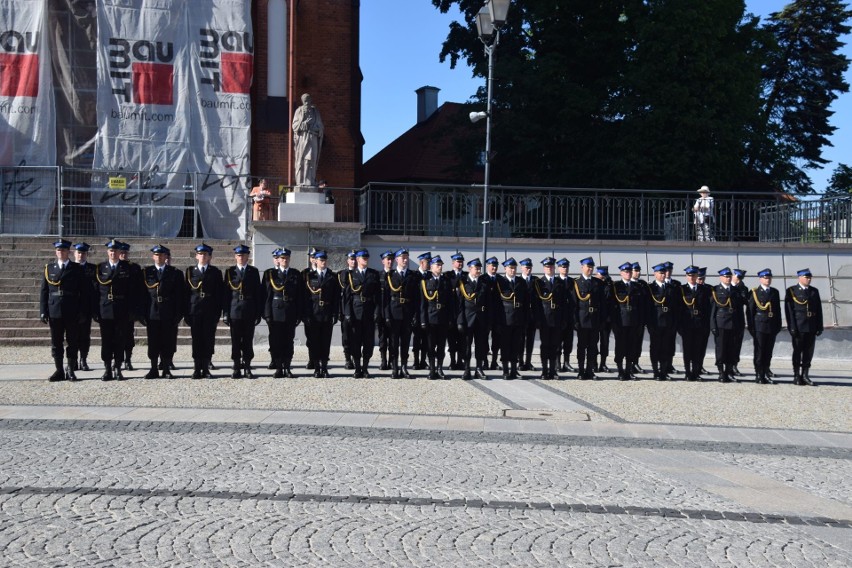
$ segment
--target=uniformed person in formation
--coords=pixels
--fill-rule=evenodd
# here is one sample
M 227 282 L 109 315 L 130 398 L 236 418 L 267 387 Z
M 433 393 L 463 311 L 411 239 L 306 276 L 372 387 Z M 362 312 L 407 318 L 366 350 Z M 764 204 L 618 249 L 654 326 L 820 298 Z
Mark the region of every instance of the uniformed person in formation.
M 405 248 L 395 251 L 396 268 L 385 275 L 387 289 L 389 294 L 387 302 L 384 307 L 384 318 L 389 331 L 389 351 L 391 362 L 392 378 L 412 378 L 408 368 L 409 350 L 412 334 L 412 328 L 419 320 L 418 311 L 421 279 L 417 272 L 409 269 L 409 253 Z
M 498 278 L 498 270 L 499 262 L 497 258 L 492 256 L 485 261 L 485 273 L 484 277 L 490 282 L 495 291 L 491 296 L 492 302 L 490 309 L 492 313 L 490 335 L 491 370 L 496 370 L 499 365 L 498 363 L 502 346 L 502 334 L 503 330 L 502 326 L 498 323 L 502 319 L 497 315 L 502 312 L 502 303 L 496 292 L 496 285 Z
M 343 301 L 344 324 L 351 327 L 351 334 L 352 353 L 355 367 L 354 378 L 369 378 L 369 362 L 374 350 L 376 327 L 376 322 L 380 308 L 380 275 L 378 271 L 368 266 L 370 253 L 367 249 L 362 249 L 356 252 L 357 267 L 348 274 L 348 287 L 344 290 Z
M 265 289 L 265 304 L 263 316 L 268 325 L 270 338 L 271 353 L 275 369 L 274 378 L 294 378 L 291 366 L 294 352 L 295 330 L 305 312 L 306 292 L 304 279 L 299 271 L 289 266 L 291 251 L 286 248 L 279 248 L 272 253 L 278 260 L 278 267 L 267 270 L 264 277 Z
M 192 340 L 192 356 L 194 363 L 193 379 L 210 378 L 210 363 L 214 350 L 216 329 L 224 306 L 224 285 L 222 271 L 211 263 L 213 248 L 203 243 L 195 247 L 196 264 L 185 269 L 185 277 L 188 287 L 187 293 L 188 299 L 185 311 L 185 319 L 190 328 Z
M 824 329 L 822 307 L 819 291 L 811 285 L 812 273 L 808 268 L 797 271 L 798 283 L 788 288 L 785 295 L 785 311 L 787 327 L 791 335 L 793 350 L 792 359 L 794 374 L 794 385 L 813 385 L 809 375 L 809 371 L 814 351 L 816 337 L 821 335 Z
M 443 262 L 440 256 L 435 256 L 430 259 L 431 278 L 421 280 L 420 315 L 420 325 L 427 333 L 428 350 L 429 379 L 446 379 L 442 365 L 446 352 L 447 333 L 450 323 L 455 317 L 453 291 L 450 280 L 443 272 Z
M 311 321 L 303 318 L 304 328 L 305 338 L 306 336 L 305 345 L 308 351 L 308 359 L 305 369 L 312 369 L 316 370 L 316 361 L 310 356 L 313 352 L 310 345 L 313 334 L 309 328 Z M 311 274 L 315 272 L 317 263 L 316 264 L 315 254 L 317 249 L 314 247 L 310 247 L 307 252 L 307 267 L 300 272 L 304 281 L 307 281 Z
M 781 329 L 781 318 L 780 295 L 777 289 L 771 286 L 773 276 L 771 270 L 767 268 L 757 273 L 761 284 L 749 292 L 746 315 L 748 330 L 753 339 L 754 345 L 754 353 L 753 358 L 756 375 L 756 383 L 761 384 L 770 384 L 774 382 L 766 375 L 770 365 L 777 336 Z
M 710 333 L 711 292 L 712 288 L 704 284 L 698 284 L 699 267 L 691 265 L 685 268 L 686 282 L 680 288 L 682 305 L 680 311 L 680 325 L 678 331 L 681 336 L 685 371 L 685 380 L 690 381 L 699 381 L 706 352 L 707 339 Z
M 700 267 L 699 270 L 697 280 L 697 284 L 705 289 L 710 297 L 713 288 L 714 287 L 706 283 L 706 279 L 707 267 Z M 701 352 L 703 357 L 706 353 L 709 342 L 710 332 L 709 323 L 705 331 L 703 329 L 700 337 L 702 342 L 698 348 Z M 702 366 L 700 370 L 700 375 L 707 375 L 709 372 L 704 368 L 702 362 Z
M 390 292 L 387 283 L 387 276 L 393 269 L 395 257 L 395 251 L 391 250 L 387 250 L 380 255 L 382 266 L 380 273 L 380 308 L 376 322 L 378 339 L 379 340 L 380 370 L 390 370 L 391 366 L 388 357 L 388 353 L 390 340 L 388 328 L 389 324 L 385 318 L 386 308 L 390 298 Z
M 78 334 L 79 360 L 78 369 L 84 371 L 91 371 L 87 361 L 91 343 L 92 314 L 91 310 L 94 304 L 94 296 L 96 284 L 96 265 L 87 261 L 91 248 L 86 242 L 74 244 L 75 254 L 75 261 L 82 269 L 88 288 L 83 290 L 80 294 L 86 296 L 85 306 L 81 306 L 80 323 Z
M 654 280 L 649 283 L 650 301 L 648 305 L 648 316 L 647 320 L 650 339 L 650 353 L 654 378 L 658 380 L 670 380 L 669 371 L 672 365 L 674 355 L 680 308 L 683 304 L 680 284 L 666 283 L 666 264 L 659 264 L 653 267 L 654 273 Z
M 637 380 L 633 371 L 636 353 L 641 351 L 645 320 L 647 316 L 646 297 L 640 285 L 632 280 L 632 263 L 626 262 L 619 266 L 620 278 L 614 281 L 610 310 L 615 342 L 615 358 L 619 380 Z M 639 349 L 636 348 L 636 343 L 640 344 Z
M 455 314 L 450 319 L 447 338 L 447 348 L 450 358 L 450 369 L 455 370 L 464 370 L 466 367 L 462 360 L 464 349 L 464 335 L 458 331 L 455 319 Z M 452 269 L 445 273 L 454 292 L 454 296 L 461 278 L 466 277 L 463 270 L 464 264 L 464 257 L 462 253 L 457 252 L 450 256 L 452 263 Z
M 740 294 L 743 308 L 747 307 L 750 291 L 744 282 L 746 271 L 738 268 L 732 269 L 733 274 L 732 281 L 732 285 L 736 291 Z M 743 340 L 747 329 L 743 328 L 736 331 L 737 335 L 734 341 L 735 347 L 734 364 L 732 370 L 734 376 L 743 376 L 738 367 L 740 360 Z
M 260 274 L 257 268 L 248 264 L 250 249 L 243 244 L 234 248 L 235 264 L 225 270 L 224 304 L 223 317 L 225 324 L 230 327 L 231 346 L 231 357 L 233 364 L 231 379 L 241 379 L 244 371 L 246 378 L 255 378 L 251 365 L 254 355 L 253 345 L 256 326 L 261 322 L 265 306 L 265 290 L 261 283 Z
M 570 261 L 565 258 L 561 258 L 556 262 L 557 272 L 557 276 L 562 280 L 567 292 L 568 300 L 569 304 L 567 312 L 566 323 L 563 330 L 560 345 L 560 352 L 562 361 L 560 369 L 563 372 L 575 372 L 576 369 L 570 364 L 570 356 L 574 349 L 575 333 L 575 322 L 576 298 L 573 290 L 574 286 L 574 279 L 568 274 L 570 266 Z
M 577 332 L 577 354 L 579 370 L 577 378 L 582 380 L 597 379 L 594 371 L 598 353 L 598 343 L 604 315 L 605 296 L 602 282 L 592 277 L 595 266 L 594 260 L 589 257 L 581 260 L 581 274 L 574 282 L 573 286 L 575 307 L 575 328 Z
M 535 339 L 538 323 L 533 316 L 529 317 L 524 332 L 523 348 L 519 356 L 519 367 L 521 371 L 534 371 L 535 367 L 532 363 L 532 353 L 534 349 Z M 534 314 L 533 306 L 535 299 L 535 295 L 533 287 L 536 277 L 532 274 L 533 270 L 533 263 L 530 258 L 526 258 L 519 261 L 519 265 L 521 272 L 520 276 L 524 281 L 529 289 L 530 307 L 530 312 L 531 316 Z
M 465 339 L 465 350 L 463 358 L 466 363 L 466 368 L 463 375 L 464 380 L 471 380 L 471 368 L 474 355 L 476 360 L 475 375 L 477 379 L 487 379 L 484 371 L 487 367 L 488 360 L 488 336 L 491 325 L 490 319 L 491 313 L 491 296 L 494 290 L 487 278 L 482 275 L 482 262 L 477 258 L 467 262 L 468 270 L 467 275 L 459 281 L 457 311 L 457 326 L 460 332 L 464 331 Z
M 414 359 L 414 369 L 419 370 L 427 369 L 428 340 L 427 334 L 420 324 L 420 309 L 419 304 L 421 295 L 418 291 L 417 298 L 418 305 L 415 308 L 417 321 L 412 324 L 413 347 Z M 425 252 L 417 256 L 418 262 L 417 276 L 422 280 L 431 278 L 430 266 L 431 256 L 431 252 Z
M 567 293 L 563 280 L 555 276 L 555 266 L 556 260 L 552 257 L 546 257 L 541 261 L 543 268 L 543 276 L 533 279 L 529 289 L 531 312 L 531 319 L 539 329 L 540 344 L 541 378 L 545 380 L 558 379 L 558 368 L 559 350 L 563 329 L 566 324 L 566 313 L 568 308 Z
M 132 364 L 132 354 L 136 343 L 135 338 L 135 317 L 139 315 L 137 313 L 127 321 L 127 330 L 125 336 L 126 341 L 124 351 L 124 369 L 132 371 L 134 368 Z M 119 252 L 119 259 L 128 263 L 131 271 L 131 281 L 135 284 L 142 281 L 142 270 L 140 265 L 134 262 L 129 259 L 129 252 L 131 247 L 130 243 L 120 242 L 121 248 Z M 140 295 L 138 299 L 134 293 L 134 303 L 140 300 L 144 296 Z
M 523 348 L 523 336 L 529 314 L 529 290 L 525 281 L 516 275 L 517 263 L 514 258 L 510 258 L 503 262 L 504 274 L 497 277 L 496 288 L 496 296 L 501 306 L 492 323 L 500 327 L 502 343 L 501 347 L 503 372 L 503 379 L 511 379 L 520 378 L 518 367 L 518 360 Z
M 605 298 L 602 317 L 603 321 L 600 333 L 599 344 L 599 362 L 597 366 L 597 372 L 606 373 L 610 373 L 610 368 L 607 366 L 606 361 L 610 352 L 610 337 L 612 330 L 611 311 L 610 313 L 613 281 L 608 271 L 608 266 L 597 266 L 593 276 L 602 281 Z
M 101 378 L 105 381 L 116 379 L 123 380 L 122 368 L 129 339 L 128 334 L 137 307 L 133 304 L 142 300 L 142 294 L 136 295 L 143 279 L 134 280 L 134 274 L 128 262 L 119 258 L 124 244 L 114 238 L 105 244 L 108 260 L 98 265 L 96 275 L 97 289 L 96 304 L 92 317 L 99 323 L 101 339 L 101 358 L 105 367 L 105 371 Z
M 720 382 L 731 382 L 736 380 L 733 374 L 733 367 L 736 353 L 734 343 L 739 329 L 745 327 L 742 302 L 742 297 L 739 293 L 731 284 L 733 272 L 727 267 L 719 271 L 720 283 L 713 288 L 712 293 L 710 327 L 715 339 L 716 346 L 715 350 L 717 368 L 719 373 L 718 378 Z
M 176 337 L 173 332 L 174 328 L 183 316 L 186 305 L 186 281 L 180 271 L 166 263 L 166 256 L 171 253 L 166 246 L 157 245 L 151 248 L 153 264 L 143 268 L 143 277 L 147 293 L 143 295 L 143 305 L 142 312 L 148 340 L 147 354 L 151 367 L 145 376 L 146 380 L 160 377 L 159 371 L 162 370 L 162 378 L 175 379 L 171 371 L 172 364 L 176 348 Z
M 351 271 L 355 269 L 356 263 L 355 255 L 357 251 L 353 249 L 346 254 L 346 268 L 337 273 L 338 282 L 341 289 L 341 298 L 345 295 Z M 341 341 L 345 359 L 344 368 L 348 370 L 354 369 L 354 363 L 352 358 L 351 345 L 351 327 L 344 324 L 341 327 Z M 340 310 L 338 318 L 341 322 L 344 322 L 343 307 L 343 301 L 339 302 Z
M 70 261 L 69 254 L 71 243 L 63 238 L 54 243 L 56 259 L 44 266 L 44 277 L 40 291 L 40 318 L 42 323 L 49 324 L 51 335 L 51 352 L 55 366 L 55 371 L 48 379 L 52 382 L 65 380 L 76 381 L 80 317 L 89 310 L 91 295 L 89 285 L 79 265 Z M 63 371 L 63 361 L 67 356 L 67 367 Z
M 308 300 L 305 304 L 306 312 L 303 318 L 306 322 L 310 322 L 305 329 L 310 331 L 311 339 L 309 348 L 310 356 L 315 362 L 314 378 L 330 378 L 328 364 L 333 328 L 338 319 L 340 311 L 341 289 L 337 274 L 328 268 L 328 256 L 325 250 L 317 250 L 314 254 L 317 269 L 308 275 L 306 285 Z
M 633 374 L 644 374 L 645 370 L 639 365 L 639 359 L 641 355 L 644 339 L 644 328 L 648 325 L 645 317 L 640 331 L 638 341 L 633 342 L 632 346 L 634 350 L 632 354 L 633 362 L 630 371 Z M 632 281 L 641 291 L 644 297 L 643 300 L 644 304 L 650 304 L 649 291 L 649 285 L 647 281 L 641 278 L 641 266 L 639 262 L 632 262 Z

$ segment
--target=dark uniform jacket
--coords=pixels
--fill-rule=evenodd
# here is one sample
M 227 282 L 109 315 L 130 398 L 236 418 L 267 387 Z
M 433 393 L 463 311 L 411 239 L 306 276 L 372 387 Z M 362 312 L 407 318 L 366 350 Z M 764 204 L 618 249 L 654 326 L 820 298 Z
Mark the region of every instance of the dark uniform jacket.
M 495 302 L 499 302 L 500 308 L 491 321 L 496 324 L 510 326 L 522 326 L 526 324 L 528 317 L 529 303 L 529 289 L 524 279 L 518 276 L 514 277 L 514 283 L 504 276 L 498 275 L 496 279 L 495 292 Z
M 183 274 L 177 269 L 169 265 L 164 266 L 162 277 L 154 264 L 144 268 L 143 275 L 147 293 L 143 297 L 143 306 L 142 313 L 149 321 L 166 321 L 177 322 L 183 317 L 186 304 L 186 283 Z
M 567 292 L 564 281 L 557 276 L 553 276 L 553 284 L 549 278 L 544 276 L 540 278 L 532 277 L 529 284 L 531 313 L 538 328 L 551 327 L 561 329 L 565 327 L 566 321 L 565 315 L 568 308 L 567 297 Z
M 468 276 L 458 280 L 457 297 L 457 315 L 456 324 L 472 328 L 478 320 L 482 324 L 489 325 L 490 321 L 493 290 L 490 279 L 481 275 L 474 284 Z
M 93 314 L 99 316 L 103 320 L 112 320 L 129 318 L 135 315 L 143 299 L 143 294 L 139 292 L 143 282 L 141 276 L 135 272 L 127 261 L 120 260 L 113 271 L 109 262 L 103 262 L 98 265 L 96 274 L 97 288 L 96 304 Z
M 711 331 L 722 329 L 731 330 L 744 329 L 745 325 L 743 312 L 742 295 L 733 285 L 726 290 L 720 283 L 711 289 L 711 310 L 710 327 Z
M 347 275 L 348 285 L 344 290 L 343 303 L 344 317 L 360 320 L 373 320 L 379 318 L 381 285 L 380 281 L 380 274 L 377 270 L 367 267 L 362 275 L 358 268 L 354 269 Z
M 687 283 L 680 286 L 680 291 L 682 304 L 680 312 L 680 329 L 681 333 L 685 333 L 696 330 L 705 330 L 709 331 L 710 327 L 711 306 L 712 300 L 711 295 L 713 288 L 706 284 L 696 284 L 696 289 L 693 293 L 691 286 Z
M 187 294 L 188 298 L 185 315 L 196 316 L 204 315 L 211 319 L 219 320 L 224 304 L 224 286 L 223 277 L 220 269 L 212 265 L 208 265 L 204 273 L 199 270 L 198 265 L 186 268 L 185 275 L 188 286 Z
M 324 277 L 320 277 L 319 271 L 313 271 L 307 274 L 305 282 L 308 300 L 305 304 L 306 311 L 304 319 L 319 322 L 329 322 L 339 317 L 340 312 L 341 290 L 338 274 L 327 268 Z
M 574 295 L 575 309 L 575 327 L 586 329 L 600 329 L 603 325 L 605 316 L 604 305 L 604 287 L 602 281 L 596 278 L 585 278 L 581 276 L 575 279 L 572 287 L 570 280 L 568 284 L 574 289 L 568 292 Z
M 451 280 L 444 274 L 439 276 L 421 280 L 420 319 L 420 324 L 439 325 L 448 326 L 456 317 L 454 306 L 453 290 Z
M 84 280 L 86 285 L 81 293 L 81 297 L 84 301 L 80 307 L 81 311 L 81 316 L 88 320 L 92 319 L 92 311 L 95 307 L 96 303 L 97 287 L 96 272 L 97 274 L 97 265 L 87 261 L 84 265 L 80 265 L 84 276 Z
M 778 290 L 771 287 L 766 291 L 760 285 L 749 292 L 747 308 L 746 312 L 748 329 L 753 333 L 777 334 L 780 330 L 782 326 L 781 318 L 780 295 Z
M 623 280 L 619 279 L 613 283 L 609 312 L 612 325 L 618 327 L 639 327 L 644 325 L 647 314 L 646 299 L 642 286 L 634 281 L 626 285 Z
M 406 270 L 404 278 L 396 269 L 384 275 L 386 290 L 388 295 L 384 307 L 384 320 L 392 320 L 414 322 L 419 304 L 420 286 L 421 278 L 418 271 Z
M 296 269 L 288 268 L 285 276 L 278 268 L 270 268 L 264 273 L 265 293 L 265 306 L 262 317 L 268 321 L 279 322 L 284 322 L 296 324 L 303 317 L 305 310 L 306 294 L 307 292 L 302 274 Z
M 248 264 L 245 268 L 245 273 L 241 278 L 238 267 L 234 265 L 225 270 L 224 288 L 225 296 L 223 314 L 233 320 L 250 320 L 257 321 L 263 316 L 266 297 L 266 291 L 261 283 L 260 274 L 257 268 Z
M 77 320 L 81 315 L 85 316 L 89 312 L 92 296 L 90 285 L 86 279 L 80 266 L 69 260 L 64 270 L 60 268 L 57 260 L 45 265 L 43 281 L 40 292 L 40 313 L 54 319 Z
M 823 329 L 823 317 L 821 301 L 819 291 L 811 285 L 805 290 L 798 284 L 787 289 L 785 299 L 786 322 L 789 330 L 804 333 L 821 333 Z
M 682 305 L 681 286 L 673 284 L 667 284 L 662 288 L 655 282 L 651 282 L 648 286 L 650 301 L 647 306 L 648 312 L 648 317 L 647 324 L 649 329 L 664 328 L 677 328 L 679 323 L 679 312 Z

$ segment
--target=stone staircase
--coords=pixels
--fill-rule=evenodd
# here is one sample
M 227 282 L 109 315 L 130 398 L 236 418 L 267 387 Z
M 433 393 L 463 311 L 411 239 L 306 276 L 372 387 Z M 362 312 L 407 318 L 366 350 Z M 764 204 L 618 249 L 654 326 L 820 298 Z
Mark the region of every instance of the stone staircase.
M 0 346 L 50 346 L 50 328 L 39 320 L 39 294 L 45 264 L 55 258 L 53 243 L 56 239 L 52 237 L 40 237 L 0 236 Z M 171 249 L 173 265 L 182 270 L 194 263 L 194 247 L 201 241 L 194 239 L 155 240 L 144 238 L 117 238 L 131 244 L 130 260 L 144 266 L 152 263 L 150 249 L 155 244 L 163 244 Z M 232 250 L 241 241 L 208 240 L 204 241 L 214 248 L 213 264 L 224 270 L 234 262 Z M 106 259 L 106 249 L 101 245 L 109 239 L 88 237 L 86 241 L 94 247 L 89 260 L 98 263 Z M 216 337 L 217 344 L 230 344 L 229 329 L 220 322 Z M 178 344 L 190 344 L 190 329 L 182 323 L 178 335 Z M 136 344 L 146 344 L 146 330 L 136 323 Z M 99 325 L 92 323 L 92 345 L 100 345 Z

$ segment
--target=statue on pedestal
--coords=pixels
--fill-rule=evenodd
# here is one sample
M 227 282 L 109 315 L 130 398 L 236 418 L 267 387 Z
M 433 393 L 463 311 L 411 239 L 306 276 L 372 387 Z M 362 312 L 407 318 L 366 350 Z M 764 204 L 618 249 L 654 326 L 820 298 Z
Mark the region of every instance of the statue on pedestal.
M 295 175 L 295 187 L 300 188 L 317 188 L 316 175 L 324 133 L 324 128 L 318 109 L 312 104 L 312 100 L 309 94 L 303 94 L 301 100 L 303 104 L 295 111 L 292 125 L 294 141 Z

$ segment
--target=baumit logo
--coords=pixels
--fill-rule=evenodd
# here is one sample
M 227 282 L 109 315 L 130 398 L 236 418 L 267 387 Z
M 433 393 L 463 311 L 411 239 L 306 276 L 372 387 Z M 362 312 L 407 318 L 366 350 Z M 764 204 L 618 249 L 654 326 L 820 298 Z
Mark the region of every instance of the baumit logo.
M 252 80 L 253 66 L 253 42 L 252 35 L 247 32 L 223 31 L 204 28 L 200 30 L 199 44 L 200 48 L 199 52 L 200 66 L 202 70 L 201 85 L 211 85 L 215 93 L 249 94 Z
M 173 105 L 174 97 L 174 43 L 143 40 L 134 40 L 112 37 L 109 40 L 109 73 L 112 83 L 113 94 L 122 96 L 126 103 L 161 105 Z
M 41 35 L 37 32 L 22 32 L 14 30 L 0 31 L 0 96 L 7 97 L 37 97 L 39 89 L 39 67 L 38 46 Z

